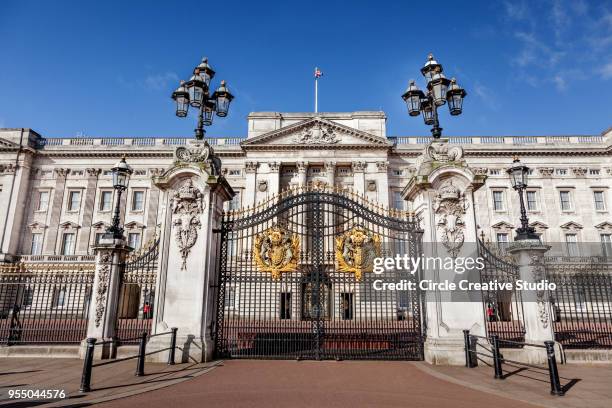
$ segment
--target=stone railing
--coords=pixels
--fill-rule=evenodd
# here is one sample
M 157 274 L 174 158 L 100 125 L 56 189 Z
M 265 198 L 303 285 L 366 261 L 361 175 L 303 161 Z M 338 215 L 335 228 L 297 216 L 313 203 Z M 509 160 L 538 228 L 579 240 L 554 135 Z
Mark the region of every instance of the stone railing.
M 22 255 L 18 258 L 21 262 L 36 263 L 34 262 L 47 263 L 59 263 L 57 262 L 66 263 L 73 262 L 78 263 L 82 263 L 95 262 L 95 255 Z
M 606 141 L 606 137 L 601 135 L 594 135 L 592 136 L 459 136 L 452 136 L 448 137 L 450 143 L 457 144 L 488 144 L 486 145 L 495 144 L 524 145 L 536 144 L 541 145 L 576 144 L 602 144 Z M 397 145 L 411 145 L 426 144 L 431 141 L 431 137 L 415 136 L 407 136 L 405 137 L 389 137 L 390 141 Z
M 75 146 L 95 146 L 116 147 L 121 148 L 127 146 L 152 147 L 175 146 L 185 145 L 190 138 L 178 137 L 156 138 L 95 138 L 79 137 L 77 138 L 52 138 L 42 139 L 40 144 L 41 148 Z M 238 145 L 246 138 L 236 137 L 227 137 L 223 138 L 207 138 L 209 143 L 216 146 L 223 145 Z

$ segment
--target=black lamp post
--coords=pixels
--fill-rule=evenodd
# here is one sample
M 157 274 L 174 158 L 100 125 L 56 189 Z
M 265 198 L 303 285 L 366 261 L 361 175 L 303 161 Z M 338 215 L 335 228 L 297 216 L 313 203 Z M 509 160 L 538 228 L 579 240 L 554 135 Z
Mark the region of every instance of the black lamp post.
M 521 215 L 520 219 L 521 223 L 520 227 L 516 229 L 517 234 L 515 238 L 516 241 L 525 240 L 539 240 L 539 236 L 535 233 L 535 229 L 529 225 L 529 221 L 527 215 L 524 200 L 524 192 L 527 187 L 529 168 L 525 165 L 521 163 L 519 159 L 515 156 L 512 166 L 506 171 L 510 176 L 510 178 L 513 188 L 518 192 L 520 201 L 520 209 Z
M 113 239 L 123 239 L 123 228 L 120 224 L 120 201 L 122 193 L 127 187 L 129 179 L 134 170 L 126 163 L 125 156 L 111 169 L 113 180 L 113 186 L 117 193 L 115 208 L 111 226 L 106 229 L 106 234 L 111 235 Z
M 425 93 L 418 88 L 414 80 L 411 80 L 408 88 L 402 96 L 408 108 L 408 112 L 410 116 L 417 116 L 422 113 L 425 124 L 432 127 L 431 132 L 434 139 L 440 139 L 443 129 L 439 126 L 438 108 L 448 102 L 449 111 L 451 115 L 456 116 L 462 114 L 462 105 L 464 97 L 467 95 L 466 91 L 457 84 L 454 78 L 450 80 L 444 76 L 442 65 L 435 60 L 432 54 L 428 54 L 428 60 L 421 69 L 421 73 L 427 79 L 427 92 Z
M 197 140 L 203 140 L 205 133 L 204 126 L 208 126 L 212 125 L 214 112 L 220 117 L 227 116 L 230 103 L 234 97 L 230 92 L 225 81 L 221 81 L 220 86 L 213 92 L 210 91 L 210 83 L 216 72 L 210 66 L 207 59 L 205 57 L 200 64 L 194 68 L 193 74 L 189 81 L 181 81 L 179 86 L 172 94 L 172 98 L 176 103 L 176 115 L 179 117 L 186 117 L 190 106 L 194 108 L 198 109 L 198 123 L 194 133 Z

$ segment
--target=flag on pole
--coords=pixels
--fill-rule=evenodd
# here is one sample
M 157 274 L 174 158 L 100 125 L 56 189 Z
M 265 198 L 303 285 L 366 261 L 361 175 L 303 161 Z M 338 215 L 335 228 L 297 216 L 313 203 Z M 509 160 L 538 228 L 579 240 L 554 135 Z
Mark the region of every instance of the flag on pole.
M 314 75 L 315 79 L 319 78 L 323 75 L 321 71 L 318 67 L 315 67 Z

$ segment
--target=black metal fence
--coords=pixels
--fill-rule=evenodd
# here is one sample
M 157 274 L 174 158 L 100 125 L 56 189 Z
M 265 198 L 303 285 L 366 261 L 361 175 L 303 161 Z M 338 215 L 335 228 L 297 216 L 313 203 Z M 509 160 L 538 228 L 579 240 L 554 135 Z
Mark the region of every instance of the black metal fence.
M 523 303 L 521 291 L 516 290 L 515 283 L 519 278 L 518 268 L 509 258 L 505 259 L 504 254 L 496 250 L 490 245 L 478 239 L 478 253 L 483 259 L 485 267 L 481 272 L 481 282 L 496 281 L 503 283 L 512 283 L 513 290 L 506 290 L 490 289 L 482 291 L 484 319 L 488 336 L 495 335 L 501 340 L 507 340 L 510 342 L 501 342 L 502 347 L 520 347 L 519 343 L 525 340 L 525 333 Z
M 121 273 L 121 284 L 119 294 L 116 335 L 121 340 L 122 344 L 137 344 L 143 332 L 150 334 L 155 305 L 157 270 L 157 261 L 159 253 L 159 239 L 156 239 L 139 252 L 131 255 L 128 259 Z
M 551 317 L 556 341 L 560 342 L 565 348 L 612 348 L 612 259 L 603 257 L 545 257 L 546 278 L 557 285 L 556 289 L 550 292 Z
M 19 263 L 0 266 L 0 344 L 13 345 L 37 343 L 42 344 L 63 344 L 78 343 L 85 338 L 87 330 L 88 310 L 91 299 L 95 265 L 94 263 Z

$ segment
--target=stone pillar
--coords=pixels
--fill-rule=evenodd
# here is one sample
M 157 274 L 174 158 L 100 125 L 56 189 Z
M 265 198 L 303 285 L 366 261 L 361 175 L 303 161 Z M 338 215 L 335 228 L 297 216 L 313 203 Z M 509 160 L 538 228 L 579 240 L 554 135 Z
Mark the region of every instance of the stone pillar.
M 362 195 L 365 193 L 365 171 L 367 167 L 367 163 L 360 161 L 352 162 L 353 180 L 353 191 Z
M 268 165 L 268 194 L 271 195 L 278 194 L 280 186 L 280 162 L 269 162 Z
M 336 163 L 334 162 L 326 162 L 325 164 L 326 178 L 326 182 L 329 187 L 333 188 L 335 184 L 335 177 Z
M 412 202 L 412 207 L 421 222 L 420 227 L 424 229 L 423 244 L 424 256 L 444 259 L 461 257 L 477 259 L 478 255 L 476 244 L 477 239 L 473 192 L 483 185 L 485 178 L 474 174 L 462 158 L 462 149 L 458 146 L 450 147 L 445 139 L 429 144 L 417 161 L 418 169 L 403 191 L 403 198 Z M 485 335 L 485 325 L 481 299 L 472 299 L 465 297 L 459 292 L 452 293 L 437 290 L 424 292 L 426 305 L 425 316 L 427 326 L 425 349 L 425 358 L 429 363 L 447 365 L 461 365 L 465 364 L 463 329 L 469 329 L 473 334 Z M 435 282 L 458 282 L 464 279 L 479 280 L 479 270 L 458 274 L 454 270 L 431 267 L 423 270 L 421 278 Z
M 551 309 L 547 290 L 540 291 L 527 291 L 522 294 L 523 303 L 522 307 L 525 332 L 525 343 L 544 345 L 544 341 L 554 341 L 554 334 L 552 325 Z M 543 261 L 544 254 L 549 250 L 550 246 L 542 244 L 540 240 L 520 240 L 510 244 L 507 251 L 513 255 L 519 268 L 519 279 L 532 283 L 544 281 L 546 276 Z M 543 364 L 547 362 L 547 357 L 545 349 L 539 347 L 525 346 L 519 358 L 525 362 L 533 364 Z
M 257 174 L 258 162 L 254 161 L 246 161 L 245 164 L 245 192 L 243 200 L 243 206 L 254 206 L 256 203 L 256 195 L 257 189 L 256 182 Z
M 64 195 L 66 178 L 70 170 L 61 168 L 55 168 L 56 179 L 56 183 L 54 188 L 54 192 L 52 200 L 49 204 L 51 213 L 47 235 L 43 253 L 46 254 L 56 254 L 56 247 L 59 230 L 59 226 L 63 204 L 63 199 Z
M 211 360 L 214 352 L 214 342 L 212 337 L 218 279 L 218 257 L 221 234 L 216 233 L 220 225 L 224 202 L 230 200 L 234 193 L 223 176 L 213 174 L 208 158 L 207 147 L 195 141 L 186 147 L 177 147 L 175 165 L 153 180 L 161 191 L 162 221 L 160 248 L 158 287 L 153 333 L 167 332 L 172 327 L 178 327 L 177 344 L 177 360 L 202 362 Z M 168 336 L 157 336 L 149 342 L 148 350 L 161 350 L 168 347 Z M 152 361 L 166 361 L 167 351 L 151 355 Z
M 298 184 L 301 188 L 301 186 L 305 186 L 307 182 L 307 168 L 308 164 L 305 162 L 296 162 L 296 165 L 298 173 Z
M 147 211 L 146 226 L 146 235 L 143 239 L 143 244 L 149 241 L 156 235 L 158 210 L 159 206 L 160 190 L 154 185 L 152 185 L 150 191 L 149 202 L 149 206 Z
M 131 249 L 127 246 L 126 241 L 122 239 L 118 240 L 104 236 L 98 245 L 93 248 L 96 256 L 96 263 L 94 281 L 92 289 L 92 300 L 89 305 L 87 334 L 87 338 L 96 338 L 98 342 L 109 341 L 115 336 L 120 288 L 121 273 L 124 266 L 126 257 Z M 111 344 L 96 346 L 95 359 L 113 358 L 115 351 Z M 81 342 L 80 355 L 83 359 L 87 345 L 86 339 Z
M 86 169 L 87 175 L 87 182 L 83 210 L 84 211 L 83 215 L 82 228 L 78 243 L 77 254 L 87 254 L 90 240 L 93 214 L 95 210 L 96 206 L 95 202 L 98 177 L 102 169 L 89 168 Z
M 390 194 L 388 182 L 388 161 L 376 161 L 377 173 L 375 177 L 377 187 L 377 195 L 376 202 L 377 202 L 384 207 L 390 207 Z

